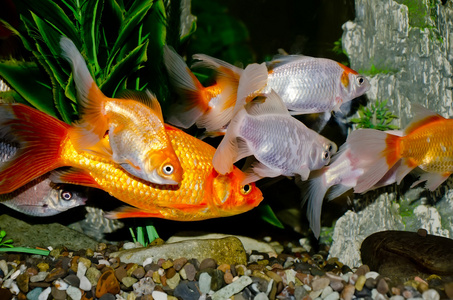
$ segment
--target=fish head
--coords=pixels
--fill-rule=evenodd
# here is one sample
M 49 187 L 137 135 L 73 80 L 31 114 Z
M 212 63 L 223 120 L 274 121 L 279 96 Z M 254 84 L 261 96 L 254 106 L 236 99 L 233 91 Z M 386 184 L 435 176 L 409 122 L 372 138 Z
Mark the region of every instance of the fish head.
M 81 205 L 85 205 L 87 198 L 87 190 L 85 187 L 70 185 L 62 184 L 64 185 L 58 185 L 50 189 L 46 199 L 42 201 L 42 208 L 37 215 L 42 216 L 52 216 L 70 209 Z
M 320 135 L 318 135 L 313 144 L 310 151 L 310 157 L 309 166 L 310 170 L 316 170 L 321 168 L 329 163 L 332 156 L 337 150 L 336 144 Z
M 244 173 L 236 167 L 234 165 L 233 171 L 224 175 L 219 174 L 213 168 L 213 187 L 212 185 L 214 203 L 218 210 L 221 216 L 227 216 L 236 215 L 250 210 L 259 205 L 263 199 L 263 195 L 260 189 L 253 183 L 243 184 L 242 182 L 245 177 Z
M 345 66 L 340 64 L 343 69 L 340 80 L 340 88 L 341 94 L 339 99 L 341 99 L 341 103 L 337 103 L 338 106 L 345 102 L 347 102 L 362 95 L 368 91 L 371 86 L 369 80 L 364 76 L 349 68 Z
M 148 181 L 158 184 L 166 184 L 177 185 L 182 181 L 183 177 L 183 170 L 180 163 L 179 159 L 171 146 L 162 149 L 158 151 L 150 151 L 147 156 L 145 160 L 144 175 Z

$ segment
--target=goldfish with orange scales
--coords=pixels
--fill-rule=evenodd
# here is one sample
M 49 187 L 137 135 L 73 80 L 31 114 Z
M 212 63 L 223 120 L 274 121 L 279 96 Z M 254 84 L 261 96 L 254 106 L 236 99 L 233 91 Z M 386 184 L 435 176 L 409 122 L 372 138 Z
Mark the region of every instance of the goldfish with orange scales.
M 137 178 L 122 169 L 119 165 L 104 157 L 75 149 L 69 133 L 71 126 L 33 108 L 20 104 L 0 104 L 0 135 L 13 136 L 20 147 L 17 156 L 0 169 L 0 193 L 8 193 L 27 183 L 36 177 L 62 166 L 71 166 L 70 170 L 53 172 L 51 179 L 55 182 L 75 184 L 99 188 L 133 207 L 125 207 L 117 211 L 108 213 L 109 218 L 152 217 L 183 221 L 191 221 L 235 215 L 248 211 L 257 206 L 263 199 L 262 193 L 253 183 L 242 186 L 241 182 L 245 175 L 236 166 L 230 174 L 220 175 L 213 169 L 212 160 L 215 151 L 213 147 L 169 125 L 164 125 L 176 154 L 180 160 L 184 173 L 182 181 L 179 185 L 158 185 Z

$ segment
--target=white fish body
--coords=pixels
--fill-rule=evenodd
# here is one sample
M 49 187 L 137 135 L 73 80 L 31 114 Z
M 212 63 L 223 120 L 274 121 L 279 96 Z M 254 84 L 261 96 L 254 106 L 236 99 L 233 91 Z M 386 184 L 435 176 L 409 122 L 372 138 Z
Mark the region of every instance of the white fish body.
M 338 111 L 341 105 L 367 92 L 370 88 L 370 84 L 366 78 L 355 71 L 335 61 L 324 58 L 317 58 L 299 55 L 288 55 L 286 56 L 281 56 L 268 63 L 269 73 L 268 86 L 276 91 L 292 114 L 323 113 L 329 113 L 332 111 Z
M 265 67 L 257 68 L 256 64 L 247 66 L 242 75 L 238 90 L 237 102 L 235 109 L 236 113 L 228 127 L 224 138 L 218 147 L 213 160 L 214 166 L 219 173 L 224 174 L 231 171 L 233 163 L 244 157 L 252 155 L 257 159 L 258 163 L 253 164 L 246 181 L 250 182 L 265 177 L 275 177 L 279 175 L 292 176 L 299 174 L 303 180 L 307 179 L 311 170 L 320 169 L 329 162 L 331 153 L 337 151 L 334 143 L 308 128 L 301 122 L 292 117 L 287 110 L 280 97 L 272 90 L 266 96 L 264 101 L 253 101 L 244 106 L 244 102 L 257 91 L 257 87 L 262 86 L 262 80 L 255 80 L 262 77 L 262 73 L 267 72 Z M 248 91 L 246 87 L 251 87 Z

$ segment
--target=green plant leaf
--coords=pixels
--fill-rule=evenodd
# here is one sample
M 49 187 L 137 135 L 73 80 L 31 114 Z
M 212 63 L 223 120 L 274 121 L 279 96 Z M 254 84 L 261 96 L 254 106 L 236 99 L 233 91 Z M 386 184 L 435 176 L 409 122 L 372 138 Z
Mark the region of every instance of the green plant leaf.
M 14 247 L 10 248 L 0 248 L 0 252 L 15 252 L 33 254 L 42 255 L 46 256 L 49 255 L 50 251 L 48 250 L 37 249 L 24 247 Z
M 268 204 L 266 204 L 258 206 L 258 209 L 260 213 L 261 218 L 265 221 L 274 226 L 280 228 L 284 228 L 283 224 L 281 223 L 275 214 L 272 209 Z
M 7 83 L 11 87 L 24 99 L 29 103 L 26 103 L 52 116 L 56 117 L 56 113 L 52 98 L 52 92 L 50 88 L 50 83 L 46 77 L 43 77 L 43 73 L 36 63 L 32 62 L 4 61 L 0 63 L 0 75 Z
M 96 0 L 86 0 L 83 5 L 81 9 L 81 20 L 82 34 L 85 47 L 86 51 L 86 55 L 90 64 L 94 65 L 96 73 L 102 68 L 99 65 L 98 60 L 97 51 L 99 47 L 99 42 L 98 42 L 100 34 L 99 35 L 100 21 L 101 17 L 103 8 L 103 2 Z
M 76 29 L 74 25 L 62 9 L 56 4 L 52 1 L 48 0 L 42 0 L 38 1 L 32 0 L 15 0 L 28 10 L 33 12 L 46 22 L 57 30 L 58 30 L 61 35 L 65 35 L 76 43 L 78 40 L 78 34 Z
M 119 86 L 123 84 L 127 77 L 133 72 L 139 69 L 140 66 L 145 62 L 147 58 L 146 51 L 148 44 L 148 40 L 145 43 L 137 47 L 132 51 L 122 60 L 112 67 L 111 72 L 106 79 L 100 86 L 102 90 L 106 95 L 113 96 L 118 89 Z
M 135 1 L 134 4 L 128 12 L 119 32 L 118 37 L 115 42 L 111 50 L 112 54 L 107 65 L 108 66 L 112 65 L 116 61 L 124 59 L 122 56 L 117 57 L 118 53 L 124 53 L 124 51 L 122 52 L 120 50 L 128 45 L 126 40 L 130 38 L 133 31 L 137 29 L 137 28 L 153 5 L 154 0 L 146 0 L 142 1 Z M 106 69 L 106 73 L 110 73 L 110 69 Z

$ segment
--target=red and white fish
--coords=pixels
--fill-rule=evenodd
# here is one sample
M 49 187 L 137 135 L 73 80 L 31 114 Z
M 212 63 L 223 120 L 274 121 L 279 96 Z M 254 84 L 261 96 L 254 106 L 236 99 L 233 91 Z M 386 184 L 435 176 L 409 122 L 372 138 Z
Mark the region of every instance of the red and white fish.
M 52 182 L 77 184 L 102 189 L 118 199 L 133 206 L 108 214 L 110 218 L 151 217 L 182 221 L 191 221 L 235 215 L 248 211 L 257 206 L 263 199 L 262 192 L 253 184 L 242 184 L 245 174 L 236 167 L 228 175 L 221 175 L 213 169 L 212 162 L 215 149 L 208 144 L 169 125 L 164 126 L 184 170 L 183 180 L 178 186 L 154 184 L 131 175 L 113 161 L 90 152 L 76 151 L 70 133 L 71 126 L 33 108 L 22 104 L 0 104 L 0 136 L 14 136 L 20 150 L 11 161 L 0 167 L 0 194 L 12 192 L 33 179 L 57 168 L 65 166 L 72 167 L 67 170 L 54 171 L 51 178 Z
M 80 119 L 71 130 L 71 137 L 75 148 L 79 150 L 90 150 L 111 159 L 132 175 L 147 181 L 158 184 L 169 184 L 178 185 L 182 180 L 182 168 L 169 139 L 165 129 L 160 105 L 157 99 L 148 91 L 144 94 L 130 92 L 124 94 L 124 99 L 109 98 L 104 95 L 94 81 L 89 72 L 84 59 L 72 41 L 62 36 L 60 43 L 65 58 L 71 65 L 77 91 L 78 101 L 81 108 Z M 108 131 L 110 147 L 101 142 Z
M 49 178 L 50 172 L 35 179 L 10 193 L 0 195 L 0 203 L 12 209 L 28 215 L 42 217 L 55 215 L 72 208 L 85 204 L 87 199 L 86 188 L 78 186 L 63 184 L 58 185 L 52 184 Z M 9 142 L 2 140 L 0 143 L 0 167 L 4 164 L 13 159 L 18 151 L 18 149 L 13 142 Z
M 301 122 L 291 116 L 281 99 L 273 90 L 256 100 L 246 104 L 251 95 L 254 95 L 257 89 L 264 84 L 267 77 L 267 70 L 264 64 L 252 64 L 247 66 L 242 75 L 238 90 L 237 112 L 229 124 L 225 135 L 217 149 L 213 161 L 214 166 L 219 173 L 224 174 L 231 171 L 234 163 L 242 158 L 253 155 L 258 161 L 252 165 L 247 178 L 245 182 L 252 181 L 265 177 L 275 177 L 281 175 L 289 176 L 300 175 L 303 181 L 307 179 L 311 170 L 319 169 L 329 163 L 331 154 L 336 151 L 336 145 L 331 141 L 308 128 Z
M 359 162 L 358 158 L 353 156 L 347 144 L 345 144 L 340 148 L 339 152 L 334 154 L 329 165 L 317 170 L 311 171 L 308 181 L 297 181 L 303 194 L 302 206 L 307 202 L 307 217 L 314 235 L 318 239 L 321 227 L 321 213 L 323 201 L 326 194 L 329 201 L 338 197 L 355 187 L 359 178 L 366 171 L 362 168 L 358 167 Z M 396 170 L 399 164 L 396 164 L 393 168 L 388 171 L 386 175 L 377 182 L 371 189 L 373 189 L 391 184 L 396 182 Z
M 418 166 L 424 172 L 415 184 L 426 181 L 426 186 L 429 190 L 433 191 L 453 173 L 453 119 L 447 119 L 419 105 L 412 104 L 414 117 L 410 124 L 406 127 L 402 135 L 370 129 L 360 129 L 351 132 L 346 141 L 352 155 L 358 159 L 357 167 L 362 168 L 366 171 L 358 179 L 353 192 L 364 193 L 378 183 L 386 174 L 392 168 L 398 163 L 400 164 L 395 171 L 395 180 L 399 184 L 406 175 Z

